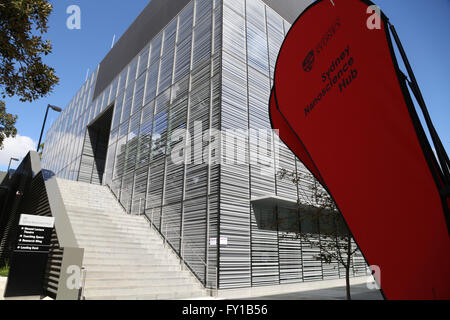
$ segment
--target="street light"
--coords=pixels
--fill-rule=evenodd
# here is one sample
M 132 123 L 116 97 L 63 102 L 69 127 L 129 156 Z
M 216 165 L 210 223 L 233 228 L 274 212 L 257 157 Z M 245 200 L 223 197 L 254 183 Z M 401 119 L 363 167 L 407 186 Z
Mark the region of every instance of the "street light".
M 9 174 L 11 162 L 14 160 L 15 161 L 19 161 L 19 159 L 15 158 L 11 157 L 13 158 L 10 158 L 10 159 L 7 172 Z
M 37 148 L 37 152 L 39 151 L 41 143 L 41 141 L 44 129 L 47 117 L 49 108 L 57 112 L 61 112 L 62 110 L 62 109 L 56 106 L 50 105 L 50 103 L 47 107 L 44 120 L 42 127 L 40 136 Z

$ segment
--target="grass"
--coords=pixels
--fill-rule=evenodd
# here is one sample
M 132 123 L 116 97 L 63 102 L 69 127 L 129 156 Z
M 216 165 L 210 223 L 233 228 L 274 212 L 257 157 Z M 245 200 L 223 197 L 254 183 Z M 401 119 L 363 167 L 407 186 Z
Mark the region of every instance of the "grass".
M 0 268 L 0 277 L 8 277 L 9 270 L 9 266 L 7 263 L 5 266 Z

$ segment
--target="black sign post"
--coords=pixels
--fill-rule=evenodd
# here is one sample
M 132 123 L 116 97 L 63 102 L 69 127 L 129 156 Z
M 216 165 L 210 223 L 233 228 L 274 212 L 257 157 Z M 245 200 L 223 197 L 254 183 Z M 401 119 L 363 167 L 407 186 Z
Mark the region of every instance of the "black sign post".
M 5 298 L 12 297 L 41 296 L 43 292 L 43 282 L 51 241 L 51 237 L 54 224 L 54 218 L 21 214 L 20 218 L 17 243 L 12 255 L 9 274 L 4 296 Z

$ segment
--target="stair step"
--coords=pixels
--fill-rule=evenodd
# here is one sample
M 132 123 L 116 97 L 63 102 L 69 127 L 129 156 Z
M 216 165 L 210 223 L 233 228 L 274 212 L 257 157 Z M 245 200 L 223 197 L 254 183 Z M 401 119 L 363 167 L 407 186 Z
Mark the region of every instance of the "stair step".
M 118 216 L 125 215 L 122 208 L 120 207 L 112 206 L 114 207 L 107 207 L 103 206 L 99 208 L 91 206 L 90 204 L 87 204 L 83 206 L 78 206 L 76 207 L 65 202 L 66 210 L 71 213 L 75 215 L 98 216 L 104 215 L 111 216 Z M 105 203 L 109 203 L 112 201 L 106 200 L 99 200 Z
M 141 225 L 144 225 L 144 223 L 122 222 L 115 222 L 106 219 L 97 221 L 87 220 L 80 219 L 75 217 L 70 217 L 69 219 L 71 223 L 72 224 L 81 228 L 86 228 L 93 227 L 104 228 L 120 230 L 126 230 L 126 228 L 131 227 L 137 227 Z
M 117 259 L 124 259 L 149 258 L 149 259 L 161 257 L 173 257 L 169 254 L 164 250 L 152 252 L 146 252 L 142 249 L 138 254 L 134 254 L 129 252 L 121 253 L 110 252 L 94 251 L 89 250 L 91 249 L 86 249 L 84 253 L 84 258 L 94 258 Z M 130 260 L 133 261 L 135 260 Z
M 143 271 L 136 271 L 132 273 L 120 274 L 114 271 L 110 272 L 99 271 L 87 269 L 86 276 L 86 281 L 91 279 L 98 280 L 102 280 L 106 281 L 112 279 L 116 279 L 121 278 L 130 280 L 151 279 L 158 278 L 162 279 L 166 279 L 182 277 L 190 279 L 194 279 L 194 276 L 190 274 L 190 272 L 186 270 L 183 270 L 175 272 L 170 270 L 162 271 L 151 271 L 147 270 Z
M 161 271 L 177 271 L 181 270 L 181 265 L 178 263 L 174 263 L 172 264 L 165 264 L 141 265 L 135 264 L 131 265 L 103 264 L 90 264 L 88 267 L 88 272 L 100 271 L 105 272 L 118 272 L 117 276 L 120 277 L 120 273 L 124 272 L 126 273 L 131 272 L 148 271 L 146 272 Z
M 161 239 L 151 234 L 139 234 L 120 232 L 111 233 L 99 232 L 96 234 L 89 233 L 78 231 L 76 227 L 74 229 L 75 234 L 80 237 L 89 241 L 107 241 L 116 239 L 119 240 L 132 239 L 139 243 L 154 243 L 158 242 L 162 243 Z
M 82 224 L 86 224 L 93 225 L 91 224 L 105 225 L 110 226 L 115 224 L 120 225 L 133 227 L 134 226 L 138 226 L 141 224 L 148 224 L 144 218 L 139 219 L 141 220 L 134 221 L 126 217 L 110 218 L 112 217 L 107 218 L 97 217 L 91 216 L 93 217 L 81 217 L 74 215 L 69 212 L 69 217 L 70 221 L 71 221 Z
M 158 242 L 162 244 L 162 240 L 154 235 L 150 234 L 137 234 L 121 232 L 111 233 L 101 233 L 93 234 L 79 231 L 75 228 L 74 231 L 76 235 L 83 239 L 87 241 L 100 241 L 117 242 L 121 243 L 131 241 L 135 243 L 156 243 Z
M 114 257 L 108 256 L 110 257 L 100 256 L 84 256 L 83 263 L 84 265 L 89 266 L 93 264 L 101 264 L 102 262 L 109 263 L 128 264 L 133 263 L 176 263 L 177 261 L 170 257 L 162 255 L 146 256 L 148 255 L 140 256 L 133 256 L 133 255 L 126 257 Z
M 109 207 L 105 206 L 105 204 L 111 204 L 113 199 L 97 199 L 94 201 L 86 201 L 82 200 L 70 201 L 64 200 L 65 207 L 69 210 L 72 210 L 80 212 L 107 213 L 121 214 L 123 212 L 123 208 L 116 202 L 113 206 Z M 82 204 L 78 204 L 82 201 Z
M 150 249 L 138 247 L 134 248 L 119 248 L 121 247 L 114 248 L 102 246 L 102 247 L 98 246 L 98 247 L 80 245 L 81 248 L 84 248 L 84 251 L 87 252 L 94 253 L 98 252 L 103 253 L 113 253 L 122 254 L 126 253 L 133 254 L 138 254 L 136 255 L 143 254 L 154 253 L 156 254 L 161 252 L 162 250 L 158 248 L 152 250 L 150 247 Z
M 122 226 L 116 227 L 118 226 L 111 227 L 113 226 L 100 225 L 102 226 L 96 225 L 83 225 L 81 230 L 80 231 L 87 233 L 91 233 L 96 231 L 99 232 L 111 233 L 118 232 L 124 232 L 128 234 L 142 234 L 146 233 L 149 234 L 154 235 L 154 231 L 150 230 L 148 225 L 130 226 Z M 76 223 L 73 223 L 73 225 L 80 226 Z
M 74 208 L 66 207 L 68 212 L 70 212 L 70 215 L 76 217 L 90 219 L 88 218 L 107 219 L 112 219 L 117 220 L 139 222 L 143 221 L 144 216 L 134 215 L 129 215 L 121 211 L 115 211 L 114 208 L 105 208 L 104 211 L 95 211 L 90 209 L 82 210 L 79 209 L 77 210 L 72 209 Z
M 178 299 L 194 297 L 194 296 L 199 297 L 206 296 L 205 290 L 201 290 L 199 289 L 195 290 L 187 289 L 180 288 L 179 290 L 164 290 L 160 289 L 156 290 L 153 288 L 148 289 L 142 288 L 138 288 L 134 289 L 120 289 L 98 290 L 85 290 L 85 295 L 94 300 L 99 299 L 103 300 L 114 299 L 130 299 L 137 300 L 170 299 Z
M 109 254 L 107 253 L 118 254 L 129 254 L 136 255 L 157 254 L 164 254 L 164 255 L 168 254 L 167 251 L 163 250 L 159 248 L 122 248 L 100 247 L 91 247 L 80 245 L 81 248 L 84 248 L 85 252 L 94 254 L 96 253 Z
M 74 203 L 78 206 L 84 206 L 87 202 L 92 203 L 94 203 L 97 207 L 97 205 L 101 204 L 101 200 L 106 200 L 110 201 L 114 199 L 116 199 L 111 195 L 106 195 L 102 192 L 99 192 L 89 193 L 89 195 L 86 195 L 86 191 L 75 190 L 69 191 L 71 190 L 66 190 L 62 192 L 62 196 L 66 203 Z M 75 196 L 72 194 L 80 194 L 80 196 Z M 75 203 L 78 201 L 80 203 Z
M 79 239 L 78 243 L 81 247 L 88 248 L 86 247 L 101 248 L 105 247 L 114 248 L 127 248 L 132 249 L 137 248 L 155 250 L 165 250 L 163 243 L 153 242 L 146 242 L 142 243 L 135 241 L 130 241 L 132 240 L 127 241 L 111 240 L 97 240 L 94 242 L 90 241 L 87 239 Z
M 141 222 L 135 223 L 137 222 L 131 223 L 116 223 L 111 221 L 107 219 L 99 220 L 94 220 L 94 221 L 86 219 L 70 216 L 70 220 L 72 224 L 81 226 L 87 230 L 97 229 L 114 230 L 123 230 L 127 231 L 128 230 L 132 231 L 135 230 L 137 231 L 148 230 L 150 229 L 150 225 L 147 221 Z
M 106 283 L 115 282 L 120 283 L 139 282 L 160 282 L 164 283 L 166 281 L 186 281 L 188 282 L 193 280 L 193 278 L 185 276 L 188 275 L 187 271 L 175 272 L 169 272 L 157 272 L 153 273 L 145 272 L 140 272 L 137 276 L 128 274 L 123 276 L 119 278 L 109 274 L 105 274 L 101 275 L 96 274 L 90 275 L 87 279 L 91 285 L 97 282 L 101 283 L 108 282 Z
M 116 226 L 114 229 L 113 226 L 106 227 L 104 226 L 87 225 L 83 223 L 75 222 L 72 220 L 71 222 L 74 232 L 80 234 L 80 236 L 86 236 L 109 235 L 116 235 L 120 236 L 120 235 L 133 238 L 143 236 L 146 238 L 152 238 L 156 239 L 156 238 L 160 237 L 156 230 L 150 230 L 150 228 L 147 230 L 143 229 L 139 230 L 130 229 L 125 227 Z
M 108 200 L 110 201 L 116 198 L 103 190 L 98 191 L 78 190 L 69 190 L 67 189 L 62 191 L 62 196 L 65 201 L 69 203 L 75 203 L 76 201 L 80 201 L 76 205 L 84 206 L 86 202 L 94 203 L 96 206 L 102 202 L 98 200 Z
M 73 216 L 90 218 L 94 217 L 107 218 L 116 218 L 131 221 L 141 221 L 145 217 L 142 215 L 128 214 L 124 212 L 122 208 L 118 208 L 110 207 L 106 207 L 101 210 L 93 210 L 89 208 L 75 208 L 66 206 L 67 211 L 69 211 Z
M 86 196 L 86 194 L 90 196 L 96 196 L 94 195 L 105 197 L 113 197 L 113 196 L 108 189 L 103 187 L 95 188 L 91 188 L 77 187 L 75 188 L 64 186 L 59 189 L 64 193 L 66 194 L 69 199 L 83 199 L 83 196 Z
M 158 291 L 162 289 L 166 290 L 169 289 L 178 291 L 180 289 L 185 289 L 187 285 L 193 286 L 196 289 L 203 289 L 199 284 L 194 284 L 192 280 L 190 281 L 184 279 L 176 281 L 168 281 L 172 279 L 162 279 L 159 282 L 155 281 L 142 281 L 138 280 L 130 281 L 123 281 L 122 283 L 118 283 L 103 281 L 94 282 L 94 284 L 91 279 L 87 284 L 86 282 L 85 290 L 93 291 L 94 290 L 115 290 L 120 289 L 129 290 L 133 289 L 154 290 Z

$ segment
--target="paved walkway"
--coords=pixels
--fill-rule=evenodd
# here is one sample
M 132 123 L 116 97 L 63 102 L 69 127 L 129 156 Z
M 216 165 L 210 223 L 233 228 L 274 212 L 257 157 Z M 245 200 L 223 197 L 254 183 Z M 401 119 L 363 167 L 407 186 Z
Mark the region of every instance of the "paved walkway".
M 250 298 L 237 298 L 240 300 L 346 300 L 346 295 L 345 286 L 340 286 L 328 288 L 304 291 L 262 296 L 254 296 Z M 353 300 L 383 300 L 381 293 L 377 290 L 371 290 L 367 288 L 366 284 L 355 284 L 351 286 L 351 295 Z M 4 300 L 3 295 L 6 283 L 6 278 L 0 277 L 0 300 Z M 209 297 L 199 298 L 202 300 L 216 300 L 215 298 Z M 219 300 L 225 299 L 223 298 Z
M 346 292 L 345 285 L 341 287 L 337 287 L 322 289 L 308 291 L 296 292 L 281 294 L 262 296 L 258 297 L 244 298 L 244 300 L 346 300 Z M 371 290 L 367 288 L 366 284 L 358 284 L 354 285 L 351 285 L 351 296 L 353 300 L 384 300 L 379 290 Z

